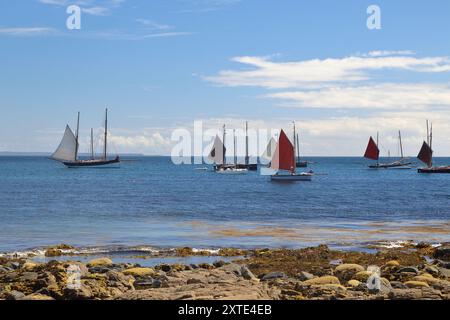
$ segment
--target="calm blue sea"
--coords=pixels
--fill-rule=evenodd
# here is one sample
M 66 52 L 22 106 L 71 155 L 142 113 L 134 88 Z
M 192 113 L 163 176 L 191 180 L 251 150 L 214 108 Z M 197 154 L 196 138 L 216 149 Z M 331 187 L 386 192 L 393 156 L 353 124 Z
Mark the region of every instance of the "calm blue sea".
M 78 246 L 128 246 L 143 245 L 159 247 L 186 246 L 211 248 L 224 246 L 257 247 L 283 246 L 294 247 L 324 243 L 342 245 L 366 241 L 389 240 L 419 240 L 450 241 L 450 175 L 419 175 L 416 170 L 370 170 L 365 167 L 369 162 L 361 158 L 307 158 L 316 163 L 309 166 L 318 174 L 313 181 L 287 184 L 270 182 L 269 178 L 253 172 L 243 175 L 222 175 L 196 169 L 195 165 L 174 166 L 169 157 L 147 157 L 131 158 L 116 169 L 97 168 L 69 169 L 44 157 L 10 157 L 0 157 L 0 252 L 22 250 L 60 243 L 67 243 Z M 436 159 L 436 164 L 450 164 L 450 159 Z

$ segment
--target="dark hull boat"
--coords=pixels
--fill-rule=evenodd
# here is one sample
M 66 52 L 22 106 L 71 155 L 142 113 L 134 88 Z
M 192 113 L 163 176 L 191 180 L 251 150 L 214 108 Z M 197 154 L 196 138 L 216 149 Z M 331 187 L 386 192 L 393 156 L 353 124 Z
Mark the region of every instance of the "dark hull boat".
M 297 161 L 296 163 L 296 167 L 299 168 L 304 168 L 308 166 L 308 162 L 306 161 Z
M 78 154 L 79 144 L 78 140 L 79 132 L 79 125 L 80 115 L 78 112 L 77 130 L 75 135 L 67 124 L 66 130 L 62 140 L 56 151 L 52 156 L 53 159 L 59 161 L 66 166 L 70 168 L 102 167 L 119 164 L 120 160 L 119 155 L 112 159 L 108 159 L 107 154 L 107 124 L 108 126 L 107 117 L 107 110 L 106 108 L 105 117 L 104 139 L 103 156 L 99 159 L 95 159 L 93 136 L 93 131 L 91 128 L 91 159 L 83 160 L 78 158 Z
M 377 135 L 377 139 L 376 143 L 371 136 L 364 155 L 365 158 L 378 161 L 377 163 L 372 165 L 367 166 L 371 169 L 411 169 L 412 162 L 409 161 L 408 158 L 404 158 L 403 153 L 403 147 L 402 142 L 401 133 L 399 130 L 399 145 L 401 157 L 399 160 L 389 163 L 379 163 L 379 155 L 380 153 L 378 145 L 378 132 Z
M 68 167 L 72 168 L 73 167 L 89 167 L 106 166 L 120 163 L 120 159 L 118 155 L 116 158 L 107 160 L 98 159 L 92 160 L 80 160 L 72 162 L 61 162 Z
M 450 166 L 433 166 L 433 156 L 432 143 L 433 139 L 432 130 L 432 123 L 430 130 L 428 124 L 427 120 L 427 141 L 424 141 L 421 149 L 418 155 L 418 159 L 427 165 L 427 167 L 418 169 L 418 173 L 433 174 L 441 174 L 450 173 Z
M 419 174 L 420 173 L 426 173 L 430 174 L 435 173 L 449 173 L 450 175 L 450 166 L 443 166 L 441 167 L 421 168 L 418 169 Z

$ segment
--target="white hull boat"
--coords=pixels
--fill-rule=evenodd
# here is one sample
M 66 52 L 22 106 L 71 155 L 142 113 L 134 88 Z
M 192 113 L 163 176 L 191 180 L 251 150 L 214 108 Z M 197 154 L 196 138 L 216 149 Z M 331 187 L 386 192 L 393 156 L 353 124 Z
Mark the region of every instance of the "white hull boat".
M 272 181 L 279 181 L 283 182 L 284 181 L 288 182 L 295 181 L 312 181 L 312 178 L 313 174 L 309 173 L 302 173 L 298 174 L 280 174 L 272 175 L 271 178 Z

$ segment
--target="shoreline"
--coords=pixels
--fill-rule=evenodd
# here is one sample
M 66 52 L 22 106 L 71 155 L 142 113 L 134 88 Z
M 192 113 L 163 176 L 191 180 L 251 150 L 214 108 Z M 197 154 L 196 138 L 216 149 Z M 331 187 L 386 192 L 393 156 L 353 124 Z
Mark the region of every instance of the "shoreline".
M 324 245 L 300 249 L 272 248 L 248 249 L 222 248 L 217 251 L 205 251 L 188 248 L 177 248 L 167 251 L 148 251 L 144 254 L 137 254 L 127 261 L 113 254 L 72 254 L 78 249 L 67 245 L 60 245 L 47 248 L 45 261 L 39 262 L 30 257 L 0 257 L 0 299 L 27 300 L 117 299 L 122 300 L 180 300 L 240 299 L 244 300 L 263 299 L 275 300 L 344 299 L 364 300 L 369 299 L 450 299 L 450 243 L 444 243 L 439 246 L 423 243 L 404 243 L 403 247 L 387 248 L 378 248 L 371 252 L 334 250 Z M 198 257 L 197 263 L 170 263 L 170 257 L 186 261 Z M 153 259 L 159 262 L 150 267 L 143 262 Z

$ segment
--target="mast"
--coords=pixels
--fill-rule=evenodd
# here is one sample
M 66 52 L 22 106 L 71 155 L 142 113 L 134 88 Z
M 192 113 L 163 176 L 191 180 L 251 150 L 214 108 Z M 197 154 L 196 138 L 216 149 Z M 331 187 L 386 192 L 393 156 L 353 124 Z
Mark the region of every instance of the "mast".
M 233 128 L 233 134 L 234 150 L 234 164 L 236 168 L 237 166 L 237 159 L 236 144 L 236 140 L 235 131 Z
M 299 135 L 297 132 L 296 141 L 296 145 L 297 157 L 297 161 L 300 161 L 300 157 L 299 146 Z
M 225 165 L 226 163 L 226 149 L 225 144 L 226 132 L 226 128 L 224 123 L 223 128 L 223 159 L 222 164 Z
M 91 128 L 91 158 L 93 161 L 95 157 L 94 156 L 94 150 L 93 135 L 93 128 Z
M 104 137 L 104 147 L 103 158 L 106 159 L 107 157 L 107 136 L 108 124 L 107 120 L 108 114 L 108 110 L 106 107 L 105 114 L 105 120 Z
M 377 130 L 377 139 L 376 144 L 379 151 L 379 133 Z M 379 165 L 379 159 L 377 159 L 377 165 Z
M 292 173 L 295 173 L 296 169 L 296 138 L 296 132 L 295 121 L 293 121 L 293 134 L 294 138 L 293 149 L 294 149 L 293 156 L 293 161 L 294 165 Z
M 248 121 L 246 121 L 246 127 L 245 125 L 246 135 L 246 150 L 245 161 L 245 165 L 249 166 L 249 146 L 248 129 Z
M 403 150 L 402 138 L 401 136 L 401 132 L 399 129 L 399 139 L 400 149 L 401 159 L 405 158 L 404 157 Z
M 77 160 L 78 154 L 79 142 L 78 144 L 79 138 L 79 128 L 80 116 L 80 112 L 78 112 L 77 121 L 76 139 L 75 154 L 75 161 Z
M 430 141 L 429 128 L 429 122 L 430 121 L 426 120 L 427 134 L 427 144 L 430 145 Z
M 430 142 L 431 158 L 431 168 L 433 165 L 433 151 L 432 147 L 433 137 L 433 126 L 431 122 L 430 131 Z

